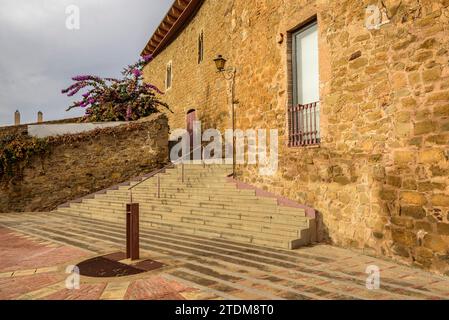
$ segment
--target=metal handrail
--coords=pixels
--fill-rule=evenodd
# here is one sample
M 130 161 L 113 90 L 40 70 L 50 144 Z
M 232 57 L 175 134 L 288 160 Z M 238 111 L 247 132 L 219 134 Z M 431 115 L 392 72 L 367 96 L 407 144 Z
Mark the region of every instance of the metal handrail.
M 160 198 L 160 189 L 161 185 L 160 176 L 159 174 L 166 170 L 167 169 L 171 168 L 175 165 L 180 161 L 181 161 L 182 167 L 182 183 L 184 183 L 185 179 L 184 174 L 185 176 L 184 165 L 184 160 L 191 155 L 196 151 L 203 148 L 203 146 L 201 146 L 193 150 L 188 154 L 179 159 L 173 163 L 171 163 L 158 170 L 153 172 L 142 180 L 129 188 L 128 187 L 128 191 L 130 191 L 130 201 L 131 205 L 133 203 L 132 190 L 136 187 L 147 181 L 157 175 L 158 175 L 157 187 L 157 190 L 158 198 Z M 202 163 L 204 167 L 205 162 L 202 156 Z

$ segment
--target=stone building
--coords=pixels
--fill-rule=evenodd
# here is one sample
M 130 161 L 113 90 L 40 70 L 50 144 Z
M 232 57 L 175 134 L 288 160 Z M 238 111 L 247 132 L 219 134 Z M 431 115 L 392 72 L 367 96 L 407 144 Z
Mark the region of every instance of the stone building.
M 185 128 L 187 119 L 195 118 L 202 121 L 203 128 L 231 128 L 231 111 L 234 104 L 236 129 L 274 128 L 279 130 L 279 170 L 275 176 L 260 176 L 255 166 L 238 166 L 237 179 L 316 208 L 321 214 L 324 238 L 340 246 L 362 249 L 373 254 L 386 256 L 449 275 L 449 148 L 449 0 L 341 0 L 335 1 L 315 0 L 177 0 L 141 54 L 153 54 L 155 59 L 144 68 L 145 80 L 162 89 L 173 112 L 168 114 L 171 128 Z M 219 54 L 227 59 L 226 67 L 235 67 L 235 99 L 230 99 L 231 84 L 217 70 L 213 59 Z

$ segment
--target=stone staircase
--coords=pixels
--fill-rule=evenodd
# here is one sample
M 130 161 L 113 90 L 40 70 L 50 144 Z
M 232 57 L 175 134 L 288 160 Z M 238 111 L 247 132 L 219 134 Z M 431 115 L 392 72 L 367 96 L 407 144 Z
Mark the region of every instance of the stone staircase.
M 232 171 L 232 166 L 222 165 L 190 165 L 184 165 L 184 182 L 182 182 L 182 166 L 178 165 L 159 174 L 161 189 L 158 198 L 157 175 L 150 178 L 142 177 L 131 182 L 67 204 L 59 207 L 56 211 L 60 213 L 116 222 L 125 224 L 126 212 L 126 204 L 130 202 L 130 186 L 135 186 L 132 192 L 133 202 L 140 204 L 140 225 L 167 231 L 193 234 L 213 238 L 220 238 L 240 242 L 246 242 L 264 246 L 288 249 L 293 249 L 312 243 L 316 237 L 315 218 L 306 217 L 304 208 L 280 205 L 277 198 L 258 196 L 256 190 L 239 189 L 237 183 L 230 182 L 228 176 Z

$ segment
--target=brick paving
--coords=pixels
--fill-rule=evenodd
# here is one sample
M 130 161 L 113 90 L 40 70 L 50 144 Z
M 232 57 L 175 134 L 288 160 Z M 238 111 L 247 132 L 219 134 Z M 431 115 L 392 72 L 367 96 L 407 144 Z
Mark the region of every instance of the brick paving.
M 36 291 L 62 281 L 65 277 L 61 275 L 51 274 L 41 274 L 37 275 L 31 275 L 8 278 L 4 278 L 0 279 L 0 299 L 4 300 L 11 299 L 16 299 L 27 293 L 31 292 Z
M 213 239 L 152 229 L 141 228 L 141 239 L 142 257 L 164 263 L 164 268 L 129 277 L 105 279 L 82 277 L 79 291 L 65 289 L 66 267 L 96 256 L 125 250 L 124 226 L 117 223 L 55 213 L 35 214 L 1 214 L 0 222 L 0 299 L 74 299 L 83 300 L 104 299 L 175 300 L 238 299 L 293 299 L 297 300 L 326 299 L 350 300 L 355 299 L 449 299 L 449 279 L 417 269 L 327 245 L 311 246 L 292 251 L 262 247 L 219 239 Z M 370 265 L 379 266 L 381 273 L 381 285 L 379 290 L 367 290 L 365 268 Z
M 41 239 L 24 234 L 16 233 L 8 229 L 0 227 L 0 250 L 1 254 L 0 267 L 0 273 L 8 271 L 47 267 L 57 265 L 72 260 L 78 260 L 91 254 L 82 249 L 70 247 Z
M 85 284 L 81 286 L 79 290 L 72 290 L 62 289 L 51 294 L 45 296 L 44 299 L 49 300 L 99 300 L 106 287 L 106 283 L 99 283 L 97 284 Z
M 124 298 L 134 300 L 184 300 L 185 298 L 180 294 L 191 292 L 196 292 L 197 290 L 189 287 L 180 283 L 173 281 L 169 281 L 163 278 L 159 277 L 150 277 L 152 278 L 138 280 L 132 283 L 129 287 L 129 289 Z

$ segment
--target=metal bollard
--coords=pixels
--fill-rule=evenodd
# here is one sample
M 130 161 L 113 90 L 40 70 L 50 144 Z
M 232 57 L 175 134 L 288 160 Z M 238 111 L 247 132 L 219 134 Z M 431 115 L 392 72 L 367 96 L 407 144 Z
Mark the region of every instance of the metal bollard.
M 126 252 L 127 259 L 136 260 L 140 260 L 139 243 L 139 203 L 132 203 L 127 205 L 126 228 L 127 249 Z

